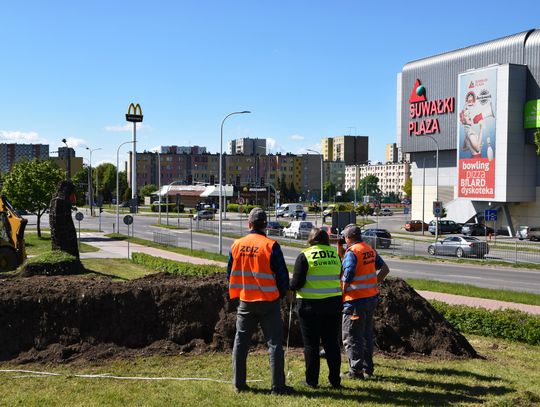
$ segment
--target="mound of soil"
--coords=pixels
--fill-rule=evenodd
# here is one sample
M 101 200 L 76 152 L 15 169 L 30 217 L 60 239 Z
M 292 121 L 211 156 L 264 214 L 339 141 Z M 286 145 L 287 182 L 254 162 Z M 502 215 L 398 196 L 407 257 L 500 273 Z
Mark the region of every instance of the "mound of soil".
M 226 276 L 221 273 L 211 277 L 195 278 L 158 274 L 136 280 L 121 283 L 86 276 L 13 278 L 0 280 L 0 360 L 11 360 L 17 363 L 36 361 L 60 362 L 78 360 L 97 360 L 107 357 L 126 357 L 130 355 L 169 354 L 198 350 L 230 350 L 234 341 L 236 302 L 228 299 Z M 403 354 L 417 353 L 442 357 L 475 357 L 476 353 L 464 337 L 456 331 L 430 305 L 402 280 L 389 278 L 381 287 L 381 299 L 375 318 L 376 341 L 378 349 L 385 352 Z M 302 346 L 298 323 L 293 313 L 290 337 L 290 346 Z M 290 306 L 282 301 L 283 320 L 286 333 Z M 263 344 L 262 335 L 258 332 L 253 338 L 253 344 Z

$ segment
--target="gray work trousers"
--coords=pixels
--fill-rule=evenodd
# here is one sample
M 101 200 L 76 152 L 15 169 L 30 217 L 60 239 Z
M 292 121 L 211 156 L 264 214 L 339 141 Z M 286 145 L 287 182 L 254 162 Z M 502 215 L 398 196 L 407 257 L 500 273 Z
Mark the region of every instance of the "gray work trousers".
M 246 363 L 252 335 L 258 324 L 260 324 L 268 347 L 269 359 L 272 381 L 272 389 L 282 389 L 285 385 L 284 360 L 284 353 L 282 344 L 283 336 L 283 329 L 280 308 L 280 300 L 269 302 L 265 301 L 255 302 L 240 302 L 237 312 L 236 327 L 236 333 L 234 342 L 232 358 L 233 366 L 233 383 L 236 388 L 241 389 L 246 387 Z

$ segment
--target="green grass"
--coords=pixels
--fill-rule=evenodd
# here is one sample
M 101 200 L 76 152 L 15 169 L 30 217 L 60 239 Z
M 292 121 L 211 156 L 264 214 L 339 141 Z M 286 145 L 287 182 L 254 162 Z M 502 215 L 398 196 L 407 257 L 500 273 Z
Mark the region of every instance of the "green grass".
M 498 290 L 478 287 L 471 285 L 453 283 L 449 283 L 430 280 L 416 279 L 405 279 L 411 286 L 417 290 L 421 290 L 460 295 L 471 297 L 490 299 L 518 303 L 540 306 L 540 295 L 506 290 Z
M 152 241 L 134 237 L 129 237 L 130 242 L 138 244 L 145 246 L 157 248 L 165 250 L 190 256 L 224 262 L 228 262 L 228 255 L 222 255 L 215 253 L 208 252 L 204 250 L 200 250 L 194 249 L 192 252 L 189 248 L 168 246 L 152 242 Z M 127 235 L 113 233 L 111 234 L 107 234 L 104 236 L 119 240 L 124 240 L 128 239 Z
M 92 276 L 96 275 L 105 277 L 109 277 L 116 281 L 121 281 L 130 280 L 146 276 L 158 272 L 144 266 L 133 263 L 132 261 L 126 258 L 127 259 L 82 259 L 81 261 L 85 268 L 86 269 L 93 272 L 87 273 L 87 276 Z
M 248 359 L 248 380 L 259 380 L 250 384 L 254 391 L 240 394 L 233 393 L 232 384 L 203 381 L 180 381 L 118 380 L 102 378 L 78 378 L 73 374 L 109 374 L 122 376 L 165 377 L 197 377 L 229 381 L 231 376 L 230 353 L 187 354 L 165 357 L 144 357 L 103 361 L 99 363 L 79 363 L 71 365 L 44 365 L 26 364 L 20 367 L 1 362 L 0 369 L 23 369 L 61 373 L 61 377 L 32 377 L 19 373 L 0 373 L 1 405 L 40 406 L 44 405 L 109 406 L 131 405 L 146 406 L 193 406 L 200 405 L 223 406 L 335 406 L 354 405 L 379 406 L 458 405 L 531 406 L 540 404 L 540 353 L 537 347 L 471 336 L 471 343 L 486 358 L 469 360 L 439 360 L 420 357 L 414 358 L 393 358 L 377 354 L 375 360 L 378 378 L 360 382 L 344 381 L 345 390 L 334 390 L 329 388 L 326 381 L 327 371 L 325 364 L 321 365 L 320 388 L 315 390 L 301 386 L 304 369 L 301 350 L 295 350 L 287 356 L 288 383 L 294 386 L 298 393 L 290 396 L 272 396 L 267 392 L 270 385 L 267 356 L 265 351 L 252 352 Z
M 42 238 L 38 237 L 37 234 L 31 233 L 25 233 L 25 242 L 27 255 L 37 255 L 51 250 L 51 238 L 49 234 L 42 233 Z M 93 252 L 99 251 L 99 249 L 93 246 L 81 242 L 79 251 L 82 253 Z

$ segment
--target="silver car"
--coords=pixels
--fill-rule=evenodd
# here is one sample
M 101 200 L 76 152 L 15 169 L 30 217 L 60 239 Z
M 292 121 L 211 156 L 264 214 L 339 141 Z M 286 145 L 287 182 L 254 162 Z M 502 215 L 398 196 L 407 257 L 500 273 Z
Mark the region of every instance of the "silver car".
M 489 252 L 489 245 L 485 242 L 473 237 L 459 236 L 445 238 L 444 240 L 435 242 L 428 247 L 428 253 L 432 255 L 451 255 L 459 258 L 464 257 L 473 257 L 484 258 Z

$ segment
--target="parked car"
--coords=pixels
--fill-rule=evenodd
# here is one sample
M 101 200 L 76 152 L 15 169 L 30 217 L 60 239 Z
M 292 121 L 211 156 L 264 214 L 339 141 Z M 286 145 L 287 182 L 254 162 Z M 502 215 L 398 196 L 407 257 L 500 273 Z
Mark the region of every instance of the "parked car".
M 391 234 L 385 229 L 368 229 L 363 231 L 362 232 L 362 241 L 373 247 L 375 249 L 382 248 L 386 249 L 390 247 L 392 242 L 391 238 L 392 238 Z
M 266 229 L 267 235 L 275 235 L 280 236 L 282 235 L 283 227 L 279 222 L 273 221 L 269 221 Z
M 322 214 L 324 219 L 329 216 L 332 216 L 332 214 L 336 209 L 336 205 L 334 204 L 330 204 L 332 205 L 328 205 L 325 210 L 324 210 Z
M 462 225 L 451 220 L 439 220 L 439 234 L 450 233 L 461 233 Z M 436 221 L 432 220 L 429 225 L 428 230 L 434 236 L 436 232 Z
M 532 241 L 540 241 L 540 227 L 519 226 L 517 233 L 517 237 L 521 240 L 525 239 L 529 239 Z
M 482 236 L 486 235 L 493 234 L 494 231 L 493 228 L 488 227 L 482 224 L 476 223 L 467 223 L 462 226 L 462 228 L 461 233 L 466 236 Z
M 214 214 L 212 210 L 201 210 L 203 211 L 199 211 L 194 215 L 193 216 L 193 220 L 212 220 L 214 216 Z
M 331 240 L 337 240 L 338 238 L 337 229 L 328 225 L 324 225 L 320 227 L 321 230 L 325 230 L 329 236 Z
M 289 214 L 283 215 L 286 217 L 297 220 L 303 220 L 307 216 L 306 212 L 302 209 L 291 212 L 287 213 Z
M 297 211 L 303 211 L 303 204 L 297 203 L 287 203 L 289 204 L 284 204 L 277 208 L 276 213 L 276 217 L 280 217 L 280 216 L 284 217 L 289 216 Z
M 381 216 L 392 216 L 393 214 L 392 210 L 391 210 L 388 208 L 382 208 L 381 210 L 380 208 L 378 215 Z
M 296 239 L 306 239 L 308 236 L 313 226 L 312 222 L 304 221 L 292 221 L 287 227 L 283 229 L 283 236 Z
M 453 237 L 448 237 L 441 241 L 438 241 L 428 246 L 428 253 L 432 255 L 452 255 L 459 258 L 464 257 L 473 257 L 484 258 L 489 252 L 489 244 L 474 237 L 455 236 Z
M 421 231 L 423 230 L 428 231 L 428 224 L 427 224 L 421 220 L 411 220 L 406 222 L 404 226 L 405 230 L 410 232 L 417 231 Z

